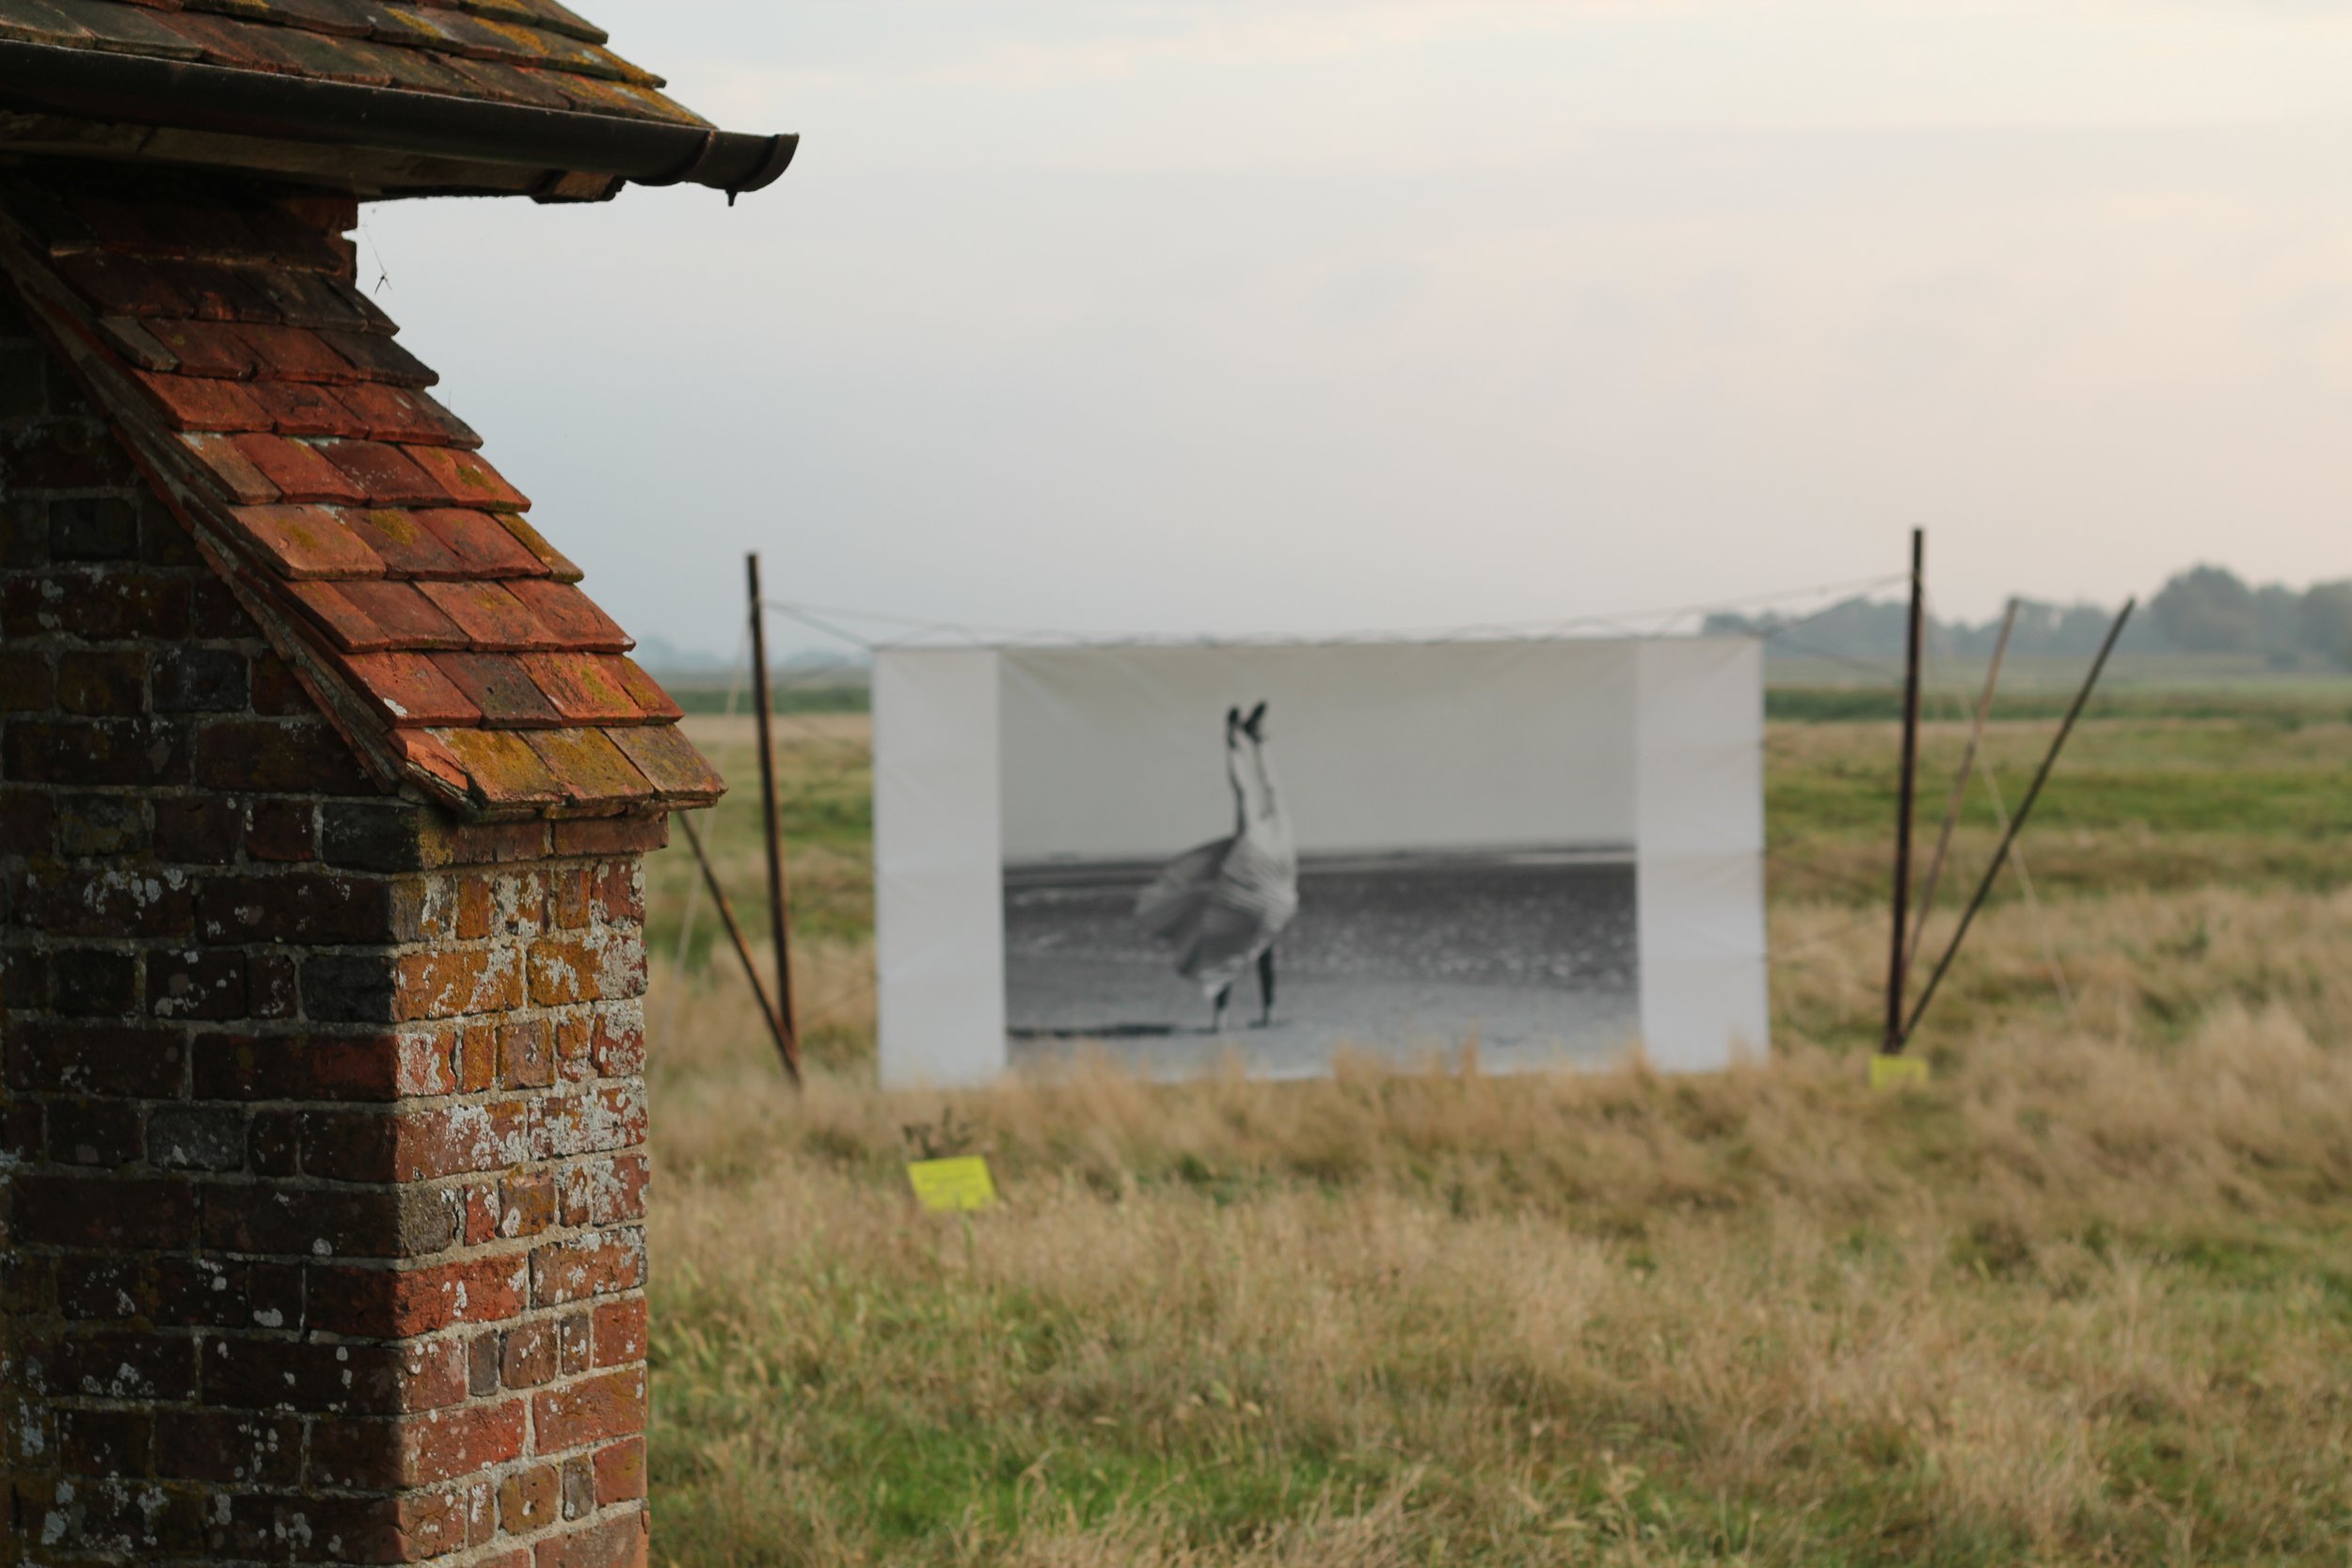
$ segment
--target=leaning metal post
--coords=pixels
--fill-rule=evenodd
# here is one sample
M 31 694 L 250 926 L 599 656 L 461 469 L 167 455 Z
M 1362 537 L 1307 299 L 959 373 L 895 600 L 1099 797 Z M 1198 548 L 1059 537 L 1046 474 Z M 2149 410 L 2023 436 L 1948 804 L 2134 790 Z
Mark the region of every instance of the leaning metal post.
M 789 924 L 772 733 L 772 706 L 764 641 L 764 610 L 758 554 L 747 555 L 752 669 L 763 803 L 769 896 L 778 994 L 775 1020 L 780 1029 L 779 1041 L 794 1082 L 800 1082 L 800 1050 L 794 1020 L 793 992 L 789 958 Z

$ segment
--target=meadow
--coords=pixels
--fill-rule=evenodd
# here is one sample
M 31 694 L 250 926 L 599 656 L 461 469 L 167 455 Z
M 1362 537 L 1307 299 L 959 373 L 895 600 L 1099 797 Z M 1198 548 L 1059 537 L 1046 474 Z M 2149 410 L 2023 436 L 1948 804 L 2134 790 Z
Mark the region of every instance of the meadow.
M 2025 842 L 2037 899 L 2008 876 L 1917 1042 L 1934 1081 L 1889 1095 L 1862 1081 L 1881 1006 L 1895 732 L 1881 713 L 1835 693 L 1774 698 L 1767 785 L 1775 1038 L 1770 1058 L 1709 1079 L 1662 1079 L 1636 1062 L 1594 1075 L 1513 1078 L 1352 1069 L 1323 1084 L 1144 1086 L 1100 1069 L 961 1096 L 873 1090 L 866 727 L 853 712 L 788 715 L 779 732 L 809 1087 L 790 1091 L 707 911 L 678 962 L 691 863 L 679 847 L 654 858 L 656 1561 L 684 1565 L 1018 1564 L 1384 1568 L 1391 1564 L 2344 1564 L 2352 1560 L 2352 699 L 2328 688 L 2182 700 L 2125 691 L 2086 723 Z M 747 720 L 691 721 L 737 789 L 707 827 L 739 909 L 759 942 L 756 769 Z M 970 1220 L 918 1212 L 902 1174 L 912 1131 L 991 1156 L 1007 1200 Z M 1989 760 L 2013 805 L 2053 723 L 2028 702 L 1994 727 Z M 1928 945 L 1932 953 L 1997 831 L 1979 791 Z M 1922 801 L 1931 841 L 1965 730 L 1931 726 Z

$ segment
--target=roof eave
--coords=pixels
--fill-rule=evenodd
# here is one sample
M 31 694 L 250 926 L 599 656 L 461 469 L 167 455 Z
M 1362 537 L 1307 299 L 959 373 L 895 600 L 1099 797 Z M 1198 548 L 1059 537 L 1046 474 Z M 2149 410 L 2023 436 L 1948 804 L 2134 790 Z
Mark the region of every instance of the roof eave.
M 533 178 L 484 182 L 485 194 L 532 187 L 548 173 L 655 184 L 694 183 L 737 196 L 772 184 L 790 165 L 800 140 L 795 135 L 756 135 L 661 121 L 505 103 L 244 71 L 149 56 L 0 40 L 0 103 L 88 119 L 469 163 L 531 172 Z

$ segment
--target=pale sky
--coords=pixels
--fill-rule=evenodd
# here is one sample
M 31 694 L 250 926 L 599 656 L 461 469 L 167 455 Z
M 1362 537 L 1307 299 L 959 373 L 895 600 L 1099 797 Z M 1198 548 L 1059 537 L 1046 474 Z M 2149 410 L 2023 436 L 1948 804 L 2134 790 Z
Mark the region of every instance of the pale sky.
M 603 207 L 438 201 L 371 209 L 361 267 L 382 300 L 604 605 L 635 632 L 721 654 L 736 645 L 742 550 L 760 548 L 776 596 L 915 618 L 1108 634 L 1290 634 L 1545 621 L 1734 598 L 1899 570 L 1907 528 L 1927 525 L 1939 610 L 1988 616 L 2007 592 L 2116 600 L 2201 559 L 2298 584 L 2352 571 L 2352 7 L 2309 0 L 578 0 L 628 55 L 727 129 L 804 135 L 795 168 L 731 211 L 714 192 L 633 189 Z

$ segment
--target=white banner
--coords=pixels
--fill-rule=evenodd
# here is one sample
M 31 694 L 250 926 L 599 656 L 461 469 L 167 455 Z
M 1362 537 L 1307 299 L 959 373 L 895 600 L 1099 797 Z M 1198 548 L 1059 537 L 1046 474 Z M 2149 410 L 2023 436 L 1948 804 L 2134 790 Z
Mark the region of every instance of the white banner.
M 1761 657 L 1745 639 L 884 650 L 875 662 L 875 792 L 882 1073 L 889 1085 L 982 1084 L 1018 1067 L 1100 1049 L 1153 1076 L 1185 1076 L 1234 1057 L 1259 1076 L 1312 1075 L 1346 1051 L 1406 1061 L 1454 1060 L 1470 1049 L 1490 1071 L 1614 1059 L 1640 1045 L 1663 1068 L 1704 1070 L 1767 1045 L 1762 879 Z

